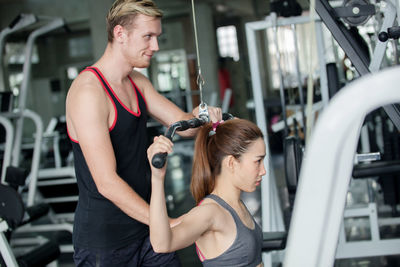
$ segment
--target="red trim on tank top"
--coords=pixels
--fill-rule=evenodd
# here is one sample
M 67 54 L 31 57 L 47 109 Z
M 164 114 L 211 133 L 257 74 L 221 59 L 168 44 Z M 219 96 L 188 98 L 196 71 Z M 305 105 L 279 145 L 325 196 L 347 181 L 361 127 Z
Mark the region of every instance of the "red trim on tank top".
M 206 259 L 202 252 L 201 251 L 198 247 L 196 242 L 195 241 L 196 253 L 198 256 L 200 261 L 202 262 Z M 202 205 L 200 204 L 204 201 L 204 197 L 197 205 L 197 206 Z
M 205 257 L 198 247 L 196 242 L 195 241 L 196 253 L 198 256 L 200 261 L 203 262 L 205 259 Z
M 138 112 L 137 113 L 128 108 L 119 98 L 110 85 L 101 72 L 97 67 L 93 67 L 91 68 L 95 68 L 99 73 L 110 89 L 112 93 L 121 105 L 130 113 L 136 116 L 137 117 L 139 117 L 141 113 L 140 109 L 139 104 L 138 96 L 133 84 L 132 83 L 132 87 L 134 91 L 136 98 L 137 105 L 138 109 Z
M 76 143 L 80 143 L 79 142 L 71 137 L 68 129 L 68 124 L 66 128 L 67 128 L 67 134 L 71 141 Z
M 138 88 L 130 76 L 128 76 L 128 77 L 132 84 L 135 88 L 140 94 L 141 95 L 143 100 L 145 103 L 147 109 L 148 109 L 147 102 L 142 92 Z M 137 94 L 136 95 L 137 97 Z
M 112 103 L 114 108 L 115 116 L 113 122 L 113 123 L 109 129 L 109 131 L 112 131 L 115 126 L 115 125 L 117 121 L 118 114 L 117 110 L 116 105 L 113 100 L 107 89 L 96 72 L 92 68 L 96 69 L 107 84 L 109 86 L 107 82 L 104 78 L 99 70 L 95 67 L 89 67 L 84 70 L 81 72 L 85 71 L 89 71 L 93 73 L 99 79 L 100 79 L 99 81 L 105 91 L 110 99 Z M 112 90 L 111 87 L 110 89 Z
M 110 99 L 112 104 L 113 104 L 114 108 L 115 117 L 113 123 L 109 129 L 108 127 L 108 131 L 112 131 L 113 128 L 114 130 L 115 123 L 116 125 L 118 115 L 117 111 L 117 107 L 112 99 L 111 95 L 108 92 L 103 83 L 99 80 L 100 83 L 106 93 Z M 81 71 L 80 73 L 84 72 L 85 71 L 89 71 L 93 73 L 97 78 L 98 79 L 100 79 L 95 71 L 92 69 L 90 68 L 96 68 L 94 67 L 87 67 L 87 68 Z M 79 141 L 72 138 L 70 134 L 67 125 L 67 132 L 69 139 L 71 139 L 72 142 L 79 144 Z
M 99 80 L 100 83 L 108 96 L 112 103 L 114 108 L 115 116 L 113 123 L 109 129 L 109 131 L 112 131 L 115 126 L 117 119 L 118 115 L 116 106 L 111 96 L 98 75 L 95 70 L 91 69 L 94 68 L 100 72 L 98 73 L 102 73 L 95 67 L 88 67 L 81 71 L 82 72 L 89 71 L 93 73 Z M 67 126 L 67 132 L 70 139 L 72 141 L 78 144 L 79 144 L 79 141 L 72 138 L 71 137 Z

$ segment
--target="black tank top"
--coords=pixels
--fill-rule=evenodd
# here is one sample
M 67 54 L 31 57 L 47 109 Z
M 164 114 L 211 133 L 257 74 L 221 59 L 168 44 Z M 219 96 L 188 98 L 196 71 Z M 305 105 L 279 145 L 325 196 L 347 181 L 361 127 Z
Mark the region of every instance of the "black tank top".
M 110 201 L 99 193 L 89 170 L 78 142 L 71 138 L 72 143 L 76 176 L 79 190 L 79 198 L 74 219 L 73 242 L 75 247 L 84 248 L 113 249 L 125 246 L 134 240 L 142 238 L 148 234 L 148 227 L 128 216 Z M 133 89 L 136 94 L 138 105 L 137 113 L 130 110 L 121 102 L 101 72 L 96 67 L 88 67 L 83 71 L 90 71 L 96 75 L 113 103 L 115 111 L 115 117 L 114 122 L 109 131 L 110 136 L 115 155 L 118 175 L 133 188 L 133 190 L 149 203 L 150 195 L 150 169 L 146 155 L 147 145 L 147 112 L 145 99 L 129 76 Z

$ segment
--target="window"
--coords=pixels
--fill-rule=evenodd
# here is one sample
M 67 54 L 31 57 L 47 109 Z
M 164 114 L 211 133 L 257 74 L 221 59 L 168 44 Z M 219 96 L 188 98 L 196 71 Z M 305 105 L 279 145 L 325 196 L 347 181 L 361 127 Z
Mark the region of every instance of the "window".
M 5 48 L 8 60 L 8 64 L 24 64 L 25 62 L 26 44 L 24 43 L 6 43 Z M 31 58 L 31 63 L 34 64 L 39 63 L 39 57 L 38 50 L 36 45 L 34 45 L 33 48 Z
M 91 55 L 92 49 L 92 44 L 91 37 L 89 36 L 80 36 L 82 37 L 77 37 L 69 39 L 68 42 L 69 55 L 71 58 L 75 58 L 84 57 L 90 55 Z
M 236 27 L 234 26 L 225 26 L 217 28 L 217 39 L 218 43 L 219 53 L 221 57 L 232 57 L 235 61 L 239 61 L 239 56 L 237 38 Z

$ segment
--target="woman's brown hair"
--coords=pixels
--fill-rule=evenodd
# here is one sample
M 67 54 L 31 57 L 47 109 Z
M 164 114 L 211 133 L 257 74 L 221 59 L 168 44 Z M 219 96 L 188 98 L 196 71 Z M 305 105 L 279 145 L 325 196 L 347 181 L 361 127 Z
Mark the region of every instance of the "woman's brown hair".
M 196 137 L 192 170 L 191 191 L 196 203 L 199 203 L 202 199 L 213 191 L 215 184 L 215 178 L 220 174 L 222 161 L 226 156 L 231 155 L 238 159 L 246 152 L 250 144 L 259 138 L 263 138 L 263 134 L 257 125 L 247 120 L 241 119 L 233 119 L 224 122 L 218 125 L 215 130 L 215 135 L 212 131 L 213 127 L 211 122 L 201 127 Z

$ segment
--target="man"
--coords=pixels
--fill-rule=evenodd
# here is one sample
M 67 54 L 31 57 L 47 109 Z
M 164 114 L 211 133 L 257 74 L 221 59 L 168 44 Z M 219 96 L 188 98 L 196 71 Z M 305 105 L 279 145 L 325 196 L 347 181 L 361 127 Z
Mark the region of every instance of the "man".
M 161 21 L 162 13 L 151 0 L 116 0 L 107 15 L 108 44 L 102 57 L 94 64 L 83 71 L 73 82 L 67 96 L 66 105 L 66 113 L 69 136 L 72 142 L 77 180 L 79 191 L 79 200 L 75 214 L 73 238 L 74 248 L 74 261 L 77 266 L 181 266 L 175 254 L 158 254 L 153 251 L 149 239 L 148 226 L 149 222 L 150 172 L 146 154 L 147 144 L 146 122 L 148 114 L 166 126 L 180 120 L 189 119 L 198 114 L 197 108 L 190 114 L 184 112 L 156 91 L 148 79 L 132 68 L 148 68 L 152 56 L 159 49 L 157 39 L 161 32 Z M 209 108 L 211 121 L 219 121 L 221 117 L 221 110 L 217 108 Z M 184 136 L 194 135 L 196 131 L 192 130 L 180 133 Z M 171 225 L 178 222 L 171 219 Z

